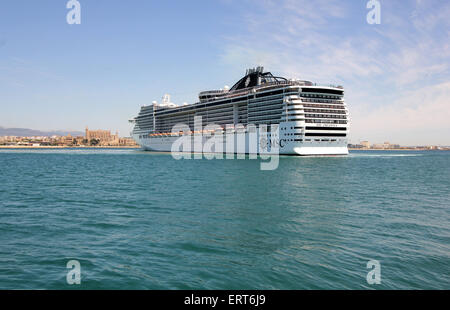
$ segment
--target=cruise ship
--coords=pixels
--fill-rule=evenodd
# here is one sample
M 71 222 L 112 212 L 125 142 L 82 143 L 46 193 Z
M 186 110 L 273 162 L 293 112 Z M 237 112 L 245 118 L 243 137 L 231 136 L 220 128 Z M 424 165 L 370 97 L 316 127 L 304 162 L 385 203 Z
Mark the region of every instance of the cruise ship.
M 277 146 L 277 152 L 281 155 L 311 156 L 318 155 L 348 155 L 347 138 L 349 131 L 349 116 L 344 97 L 344 90 L 342 86 L 327 86 L 317 85 L 309 81 L 283 78 L 264 71 L 263 66 L 246 70 L 245 76 L 232 86 L 217 90 L 199 92 L 199 101 L 194 104 L 177 105 L 170 102 L 170 96 L 166 94 L 160 104 L 154 101 L 151 105 L 141 107 L 138 116 L 130 120 L 134 125 L 131 135 L 142 148 L 149 151 L 169 152 L 173 151 L 173 144 L 182 137 L 193 143 L 187 148 L 182 148 L 180 152 L 201 152 L 210 137 L 221 138 L 222 146 L 209 148 L 212 153 L 257 154 L 270 153 L 271 147 Z M 252 144 L 252 137 L 256 137 L 258 142 Z M 262 134 L 266 135 L 267 139 L 261 139 Z M 174 126 L 184 123 L 184 127 Z M 266 128 L 262 133 L 261 128 Z

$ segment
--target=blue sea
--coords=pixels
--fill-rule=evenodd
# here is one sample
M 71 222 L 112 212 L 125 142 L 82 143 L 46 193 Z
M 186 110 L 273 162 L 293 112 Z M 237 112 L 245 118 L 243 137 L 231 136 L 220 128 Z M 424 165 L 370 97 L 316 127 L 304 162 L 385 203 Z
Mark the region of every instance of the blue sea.
M 281 157 L 278 169 L 271 171 L 260 171 L 260 160 L 175 160 L 168 154 L 149 153 L 134 149 L 40 149 L 36 150 L 2 149 L 0 153 L 0 289 L 450 289 L 450 151 L 354 151 L 347 157 Z M 81 284 L 68 285 L 66 263 L 72 259 L 80 262 Z M 369 284 L 367 262 L 375 259 L 380 265 L 380 284 Z

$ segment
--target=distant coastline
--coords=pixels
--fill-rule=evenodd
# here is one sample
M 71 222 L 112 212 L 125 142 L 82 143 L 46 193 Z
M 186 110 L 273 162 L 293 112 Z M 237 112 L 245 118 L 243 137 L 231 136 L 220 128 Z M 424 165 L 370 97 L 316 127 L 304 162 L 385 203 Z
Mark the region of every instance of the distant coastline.
M 137 149 L 142 148 L 138 146 L 35 146 L 13 145 L 0 145 L 0 149 L 78 149 L 76 148 L 83 149 Z M 411 148 L 389 149 L 369 149 L 353 148 L 349 148 L 350 151 L 433 151 L 437 150 L 444 151 L 450 151 L 450 149 L 445 148 L 441 149 L 417 148 Z
M 34 146 L 14 145 L 0 145 L 0 149 L 74 149 L 78 148 L 87 149 L 121 149 L 125 148 L 130 149 L 140 149 L 140 147 L 138 146 Z
M 72 136 L 77 136 L 85 134 L 81 131 L 71 130 L 54 130 L 46 131 L 38 130 L 27 128 L 7 128 L 0 126 L 0 136 L 25 136 L 23 137 L 32 136 L 44 136 L 48 137 L 55 136 L 66 136 L 70 134 Z
M 402 148 L 384 149 L 371 149 L 353 148 L 348 148 L 349 150 L 354 151 L 449 151 L 450 149 L 448 148 L 437 149 L 423 148 L 416 148 L 413 147 L 409 148 Z

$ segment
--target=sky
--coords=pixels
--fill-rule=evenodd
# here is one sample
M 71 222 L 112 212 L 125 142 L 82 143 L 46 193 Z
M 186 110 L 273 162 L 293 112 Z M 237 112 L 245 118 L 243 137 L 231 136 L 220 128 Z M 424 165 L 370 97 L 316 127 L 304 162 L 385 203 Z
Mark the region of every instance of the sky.
M 67 0 L 0 0 L 0 126 L 28 128 L 42 130 L 84 130 L 84 128 L 118 130 L 121 136 L 129 136 L 131 127 L 127 120 L 136 116 L 141 106 L 150 104 L 154 100 L 160 101 L 165 92 L 171 94 L 173 103 L 195 103 L 200 91 L 231 86 L 244 75 L 246 69 L 259 65 L 279 76 L 309 80 L 319 83 L 343 85 L 351 119 L 350 143 L 368 140 L 373 143 L 391 142 L 406 145 L 450 145 L 450 0 L 381 0 L 381 24 L 368 24 L 366 17 L 370 10 L 366 7 L 368 0 L 196 0 L 192 1 L 112 0 L 81 0 L 81 24 L 67 24 L 66 17 L 70 10 L 66 8 Z

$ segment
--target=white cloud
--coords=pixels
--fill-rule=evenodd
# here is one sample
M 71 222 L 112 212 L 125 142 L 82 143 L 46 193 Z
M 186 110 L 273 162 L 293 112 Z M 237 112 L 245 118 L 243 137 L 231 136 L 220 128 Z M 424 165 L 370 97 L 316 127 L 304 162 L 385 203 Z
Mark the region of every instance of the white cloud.
M 266 1 L 253 3 L 263 13 L 245 13 L 248 24 L 248 34 L 226 39 L 222 60 L 238 70 L 254 65 L 263 65 L 269 69 L 286 76 L 308 79 L 322 83 L 344 84 L 353 121 L 352 137 L 364 139 L 395 140 L 400 143 L 417 144 L 433 143 L 450 144 L 444 135 L 434 136 L 437 131 L 449 132 L 450 116 L 449 94 L 450 60 L 449 30 L 450 3 L 427 1 L 382 2 L 382 26 L 370 26 L 365 23 L 365 16 L 354 16 L 350 12 L 365 12 L 355 8 L 356 2 L 289 0 L 280 2 Z M 365 9 L 365 2 L 360 5 Z
M 354 109 L 352 117 L 352 132 L 351 136 L 355 142 L 362 140 L 369 139 L 376 142 L 382 142 L 387 139 L 393 142 L 401 142 L 408 145 L 421 144 L 433 144 L 450 145 L 450 82 L 445 82 L 440 84 L 424 87 L 420 89 L 409 91 L 389 105 L 379 107 L 369 112 L 362 109 Z

